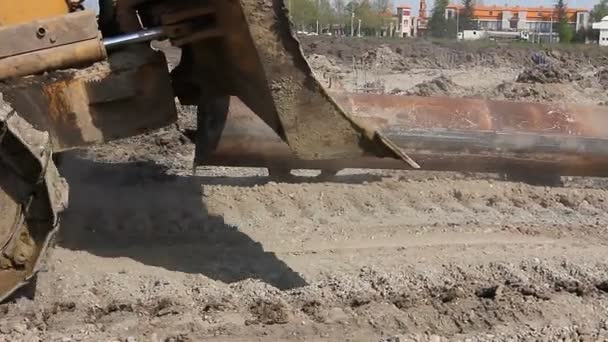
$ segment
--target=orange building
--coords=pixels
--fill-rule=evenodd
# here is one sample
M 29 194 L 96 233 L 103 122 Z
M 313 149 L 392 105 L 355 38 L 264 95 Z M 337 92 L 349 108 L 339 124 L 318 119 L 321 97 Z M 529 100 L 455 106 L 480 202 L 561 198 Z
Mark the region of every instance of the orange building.
M 474 18 L 477 23 L 478 29 L 496 31 L 526 31 L 538 33 L 547 33 L 552 32 L 552 23 L 558 22 L 558 12 L 552 7 L 531 7 L 509 6 L 476 6 L 474 9 Z M 567 8 L 566 13 L 569 22 L 573 27 L 577 31 L 588 26 L 589 22 L 589 10 L 582 8 Z M 461 5 L 449 5 L 446 9 L 446 18 L 452 18 L 457 19 L 457 14 L 462 14 L 464 7 Z

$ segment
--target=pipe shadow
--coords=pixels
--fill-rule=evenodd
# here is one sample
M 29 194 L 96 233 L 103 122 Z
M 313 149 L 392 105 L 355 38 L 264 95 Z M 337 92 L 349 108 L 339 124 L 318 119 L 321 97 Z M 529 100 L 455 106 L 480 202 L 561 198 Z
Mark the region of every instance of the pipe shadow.
M 229 283 L 251 278 L 258 279 L 283 290 L 305 286 L 306 281 L 273 253 L 264 250 L 263 246 L 235 227 L 225 223 L 223 218 L 209 213 L 203 200 L 203 183 L 198 178 L 168 175 L 163 167 L 152 162 L 120 163 L 102 163 L 65 155 L 61 161 L 60 169 L 70 186 L 70 206 L 63 215 L 58 241 L 60 246 L 73 250 L 83 250 L 102 257 L 127 257 L 145 264 L 181 272 L 202 274 L 212 279 Z
M 257 176 L 200 176 L 196 177 L 203 185 L 221 185 L 243 187 L 252 187 L 267 184 L 271 182 L 293 184 L 333 183 L 346 184 L 360 184 L 378 182 L 382 182 L 383 176 L 365 173 L 363 174 L 337 175 L 328 177 L 320 177 L 298 176 L 295 175 L 279 177 Z

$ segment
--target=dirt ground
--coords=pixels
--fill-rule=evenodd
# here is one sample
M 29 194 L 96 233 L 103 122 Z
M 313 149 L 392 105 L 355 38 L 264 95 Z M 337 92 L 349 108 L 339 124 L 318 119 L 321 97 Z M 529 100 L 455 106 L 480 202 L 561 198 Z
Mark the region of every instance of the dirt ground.
M 449 96 L 542 102 L 559 101 L 574 103 L 599 104 L 606 102 L 608 53 L 595 46 L 567 46 L 549 48 L 528 44 L 500 44 L 477 42 L 462 43 L 454 42 L 434 42 L 415 40 L 375 40 L 365 39 L 347 40 L 329 37 L 319 38 L 303 37 L 303 48 L 318 76 L 328 87 L 336 90 L 428 96 Z M 533 60 L 534 54 L 542 55 L 546 65 L 539 66 Z
M 562 187 L 547 187 L 504 181 L 492 174 L 437 173 L 420 171 L 346 170 L 323 182 L 302 171 L 288 183 L 267 179 L 265 170 L 206 167 L 191 175 L 193 145 L 181 132 L 194 124 L 194 107 L 180 107 L 180 123 L 155 133 L 64 155 L 60 169 L 70 184 L 70 207 L 63 217 L 61 234 L 39 279 L 35 299 L 22 298 L 0 306 L 0 341 L 391 341 L 608 341 L 608 179 L 564 178 Z M 552 65 L 539 69 L 531 60 L 534 48 L 495 46 L 483 51 L 476 47 L 413 41 L 332 40 L 306 38 L 302 46 L 316 72 L 329 88 L 402 94 L 439 95 L 596 103 L 607 101 L 605 69 L 608 53 L 598 49 L 544 50 Z

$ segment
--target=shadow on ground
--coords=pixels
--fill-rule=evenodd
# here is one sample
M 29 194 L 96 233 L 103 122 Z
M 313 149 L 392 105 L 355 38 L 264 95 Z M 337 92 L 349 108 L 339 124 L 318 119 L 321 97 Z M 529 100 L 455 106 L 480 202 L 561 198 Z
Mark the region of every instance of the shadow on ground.
M 308 183 L 321 183 L 326 182 L 346 184 L 361 184 L 365 182 L 371 183 L 374 182 L 378 182 L 382 180 L 382 176 L 369 174 L 354 174 L 350 175 L 339 175 L 328 177 L 318 177 L 298 176 L 294 175 L 278 177 L 256 176 L 241 176 L 237 177 L 213 176 L 200 176 L 196 178 L 201 184 L 212 185 L 224 185 L 240 187 L 251 187 L 257 185 L 263 185 L 271 182 L 297 184 Z
M 70 206 L 62 218 L 59 244 L 63 247 L 74 250 L 84 250 L 102 257 L 128 257 L 145 264 L 182 272 L 202 274 L 212 279 L 230 283 L 250 278 L 261 280 L 280 289 L 287 289 L 305 286 L 306 281 L 273 253 L 265 251 L 263 246 L 235 227 L 225 223 L 222 217 L 209 214 L 203 202 L 202 184 L 199 178 L 167 175 L 163 167 L 150 162 L 108 164 L 84 160 L 76 157 L 63 157 L 60 168 L 70 187 Z

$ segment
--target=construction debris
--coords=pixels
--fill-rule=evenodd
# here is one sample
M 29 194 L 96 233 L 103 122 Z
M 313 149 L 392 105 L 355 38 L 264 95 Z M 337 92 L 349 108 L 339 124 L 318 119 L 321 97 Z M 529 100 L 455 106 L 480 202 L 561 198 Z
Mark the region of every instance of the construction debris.
M 545 64 L 543 65 L 539 65 L 527 68 L 518 76 L 516 82 L 521 83 L 543 84 L 556 83 L 566 83 L 582 79 L 581 76 L 563 69 L 553 64 Z

